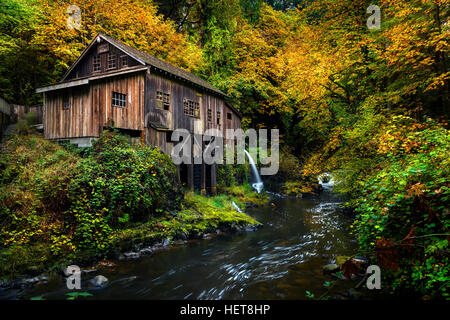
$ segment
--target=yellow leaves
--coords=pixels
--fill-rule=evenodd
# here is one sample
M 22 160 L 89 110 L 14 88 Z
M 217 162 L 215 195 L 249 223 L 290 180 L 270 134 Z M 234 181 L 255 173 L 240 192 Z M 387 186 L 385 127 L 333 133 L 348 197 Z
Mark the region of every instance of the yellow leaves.
M 445 87 L 446 83 L 450 80 L 450 72 L 448 72 L 443 74 L 442 74 L 434 78 L 428 86 L 425 91 L 431 91 L 438 90 Z
M 71 64 L 97 32 L 103 32 L 143 51 L 156 56 L 185 69 L 196 70 L 202 65 L 203 61 L 201 50 L 187 41 L 185 36 L 176 31 L 172 22 L 164 20 L 162 16 L 157 15 L 157 11 L 152 2 L 140 0 L 75 0 L 70 3 L 79 6 L 82 12 L 81 30 L 71 30 L 66 27 L 67 16 L 66 11 L 67 3 L 48 0 L 43 0 L 39 4 L 44 22 L 37 25 L 37 30 L 32 42 L 48 50 L 67 65 Z

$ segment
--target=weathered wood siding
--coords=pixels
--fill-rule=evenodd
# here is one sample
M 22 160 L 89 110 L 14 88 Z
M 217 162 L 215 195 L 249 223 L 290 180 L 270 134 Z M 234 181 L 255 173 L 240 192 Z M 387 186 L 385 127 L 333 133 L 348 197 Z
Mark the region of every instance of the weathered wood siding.
M 140 74 L 130 76 L 109 78 L 108 80 L 92 85 L 92 96 L 94 108 L 95 110 L 95 106 L 100 106 L 99 110 L 99 115 L 103 126 L 108 126 L 112 124 L 115 127 L 125 129 L 142 130 L 144 126 L 143 118 L 144 112 L 143 103 L 144 99 L 144 76 Z M 126 94 L 126 107 L 124 108 L 112 106 L 112 93 L 115 92 Z
M 104 126 L 113 125 L 119 128 L 137 130 L 142 130 L 143 126 L 143 115 L 144 77 L 141 73 L 132 75 L 110 78 L 85 86 L 51 92 L 44 95 L 44 136 L 49 139 L 71 138 L 82 137 L 98 137 Z M 127 95 L 127 103 L 125 108 L 115 107 L 112 106 L 112 92 L 123 93 Z M 63 108 L 63 96 L 68 94 L 70 105 L 68 109 Z
M 240 128 L 241 124 L 240 118 L 225 104 L 223 99 L 208 93 L 203 93 L 176 81 L 165 78 L 157 74 L 147 74 L 145 82 L 145 127 L 150 128 L 149 122 L 155 123 L 162 127 L 172 130 L 179 128 L 187 129 L 191 133 L 203 134 L 208 129 L 219 129 L 225 137 L 225 130 L 231 128 Z M 198 118 L 188 116 L 184 114 L 184 99 L 192 100 L 199 103 L 200 107 L 200 117 Z M 169 110 L 164 110 L 157 107 L 156 95 L 156 91 L 159 91 L 170 94 L 170 106 Z M 158 138 L 158 145 L 164 150 L 168 148 L 165 139 Z M 219 111 L 222 120 L 219 126 L 217 123 L 217 117 Z M 208 109 L 212 110 L 210 122 L 208 119 Z M 147 134 L 153 135 L 155 130 L 147 130 Z M 227 113 L 231 113 L 232 120 L 227 120 Z
M 90 50 L 86 54 L 82 59 L 76 66 L 67 76 L 66 80 L 68 80 L 90 76 L 96 75 L 111 71 L 115 71 L 135 66 L 140 65 L 140 63 L 114 46 L 107 44 L 103 41 L 102 45 L 108 45 L 108 52 L 98 53 L 98 43 L 94 44 Z M 93 69 L 93 56 L 99 55 L 101 60 L 101 70 L 94 72 Z M 108 69 L 108 54 L 116 54 L 116 67 L 112 69 Z M 127 65 L 122 65 L 122 60 L 119 58 L 122 56 L 128 56 Z

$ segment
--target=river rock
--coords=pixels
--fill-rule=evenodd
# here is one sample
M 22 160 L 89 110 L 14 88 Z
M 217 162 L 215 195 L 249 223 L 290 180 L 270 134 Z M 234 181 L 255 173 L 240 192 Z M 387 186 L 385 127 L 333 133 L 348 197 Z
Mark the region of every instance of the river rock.
M 336 264 L 328 264 L 323 267 L 323 272 L 326 274 L 328 274 L 336 272 L 340 270 L 340 267 Z
M 126 252 L 128 253 L 123 253 L 123 255 L 125 258 L 126 259 L 138 259 L 140 258 L 140 254 L 137 252 Z
M 25 279 L 23 281 L 24 284 L 30 286 L 28 285 L 33 285 L 39 283 L 44 283 L 48 282 L 48 277 L 44 275 L 41 275 L 41 276 Z
M 149 246 L 148 248 L 144 248 L 139 251 L 140 254 L 145 255 L 150 255 L 154 252 L 153 251 Z
M 105 277 L 101 275 L 98 275 L 89 281 L 90 284 L 96 287 L 104 287 L 108 284 L 109 280 Z
M 244 230 L 246 231 L 244 232 L 254 232 L 256 231 L 258 227 L 255 225 L 247 225 Z

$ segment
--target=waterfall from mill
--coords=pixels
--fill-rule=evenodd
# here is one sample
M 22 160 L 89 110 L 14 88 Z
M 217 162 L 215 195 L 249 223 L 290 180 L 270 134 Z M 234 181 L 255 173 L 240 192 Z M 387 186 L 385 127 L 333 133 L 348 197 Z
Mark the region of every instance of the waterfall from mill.
M 248 150 L 244 150 L 244 151 L 248 157 L 252 170 L 254 178 L 256 181 L 250 185 L 259 193 L 263 190 L 264 186 L 264 185 L 262 181 L 257 168 L 255 162 L 251 156 L 247 151 Z

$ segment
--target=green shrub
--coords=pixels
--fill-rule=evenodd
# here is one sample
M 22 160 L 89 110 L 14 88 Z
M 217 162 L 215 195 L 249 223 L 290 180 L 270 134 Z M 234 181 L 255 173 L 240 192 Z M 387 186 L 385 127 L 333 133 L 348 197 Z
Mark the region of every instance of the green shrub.
M 231 187 L 237 185 L 241 185 L 247 183 L 249 178 L 249 166 L 246 164 L 237 164 L 233 165 L 229 164 L 224 164 L 222 165 L 218 165 L 217 170 L 217 178 L 216 182 L 217 188 L 219 192 L 223 192 L 227 187 Z
M 108 251 L 114 229 L 123 227 L 132 222 L 144 221 L 167 210 L 176 210 L 180 205 L 183 195 L 178 179 L 176 168 L 169 157 L 153 147 L 131 144 L 127 139 L 112 131 L 104 131 L 91 149 L 82 158 L 79 152 L 59 145 L 34 135 L 15 136 L 6 143 L 4 152 L 0 157 L 0 218 L 2 222 L 0 229 L 0 241 L 8 247 L 46 243 L 55 257 L 74 253 L 101 254 Z
M 362 195 L 353 203 L 357 208 L 358 215 L 354 227 L 362 252 L 375 252 L 377 263 L 384 268 L 385 281 L 395 290 L 405 289 L 423 296 L 444 297 L 449 298 L 450 273 L 448 248 L 450 220 L 449 210 L 450 206 L 450 135 L 448 130 L 430 121 L 426 124 L 419 124 L 407 117 L 395 117 L 388 126 L 385 134 L 379 137 L 378 154 L 384 158 L 384 165 L 377 173 L 366 178 L 362 188 Z

